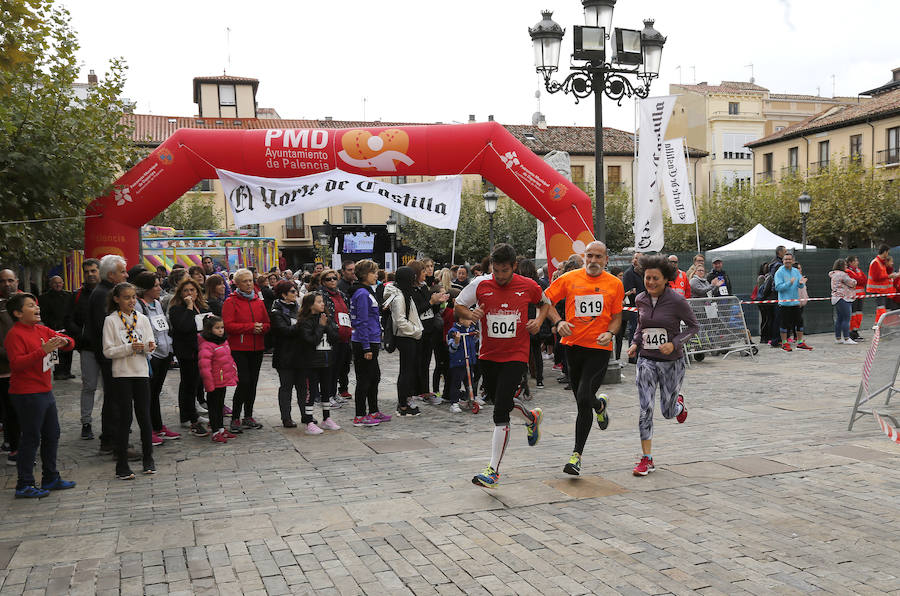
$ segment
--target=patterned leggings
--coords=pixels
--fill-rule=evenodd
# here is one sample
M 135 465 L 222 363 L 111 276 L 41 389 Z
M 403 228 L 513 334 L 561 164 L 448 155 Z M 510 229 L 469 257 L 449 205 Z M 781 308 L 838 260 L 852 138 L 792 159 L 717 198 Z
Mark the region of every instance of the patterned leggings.
M 636 380 L 640 405 L 639 428 L 641 440 L 651 440 L 653 433 L 653 411 L 656 386 L 660 387 L 660 402 L 662 415 L 667 419 L 675 418 L 677 398 L 684 378 L 685 370 L 684 360 L 680 358 L 673 361 L 657 361 L 648 359 L 640 356 L 637 363 Z

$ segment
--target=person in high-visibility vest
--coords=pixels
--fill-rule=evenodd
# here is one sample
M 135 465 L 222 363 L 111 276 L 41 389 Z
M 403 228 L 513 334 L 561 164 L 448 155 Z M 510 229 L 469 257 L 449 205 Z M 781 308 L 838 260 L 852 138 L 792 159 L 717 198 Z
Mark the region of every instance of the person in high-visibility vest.
M 867 279 L 866 273 L 859 268 L 859 259 L 855 256 L 848 256 L 846 259 L 846 273 L 857 282 L 855 290 L 856 298 L 851 307 L 852 311 L 850 325 L 850 338 L 855 341 L 859 341 L 863 339 L 859 334 L 863 318 L 863 297 L 866 293 Z
M 900 274 L 893 271 L 893 267 L 890 267 L 887 262 L 890 248 L 886 243 L 879 246 L 877 256 L 871 261 L 868 271 L 868 277 L 867 292 L 877 294 L 888 294 L 893 292 L 893 282 Z M 876 326 L 882 315 L 886 313 L 886 297 L 880 296 L 876 298 Z
M 668 261 L 674 268 L 676 272 L 676 276 L 674 280 L 668 282 L 668 285 L 676 292 L 685 298 L 691 298 L 691 291 L 689 279 L 687 273 L 679 269 L 678 268 L 678 257 L 674 254 L 668 255 Z

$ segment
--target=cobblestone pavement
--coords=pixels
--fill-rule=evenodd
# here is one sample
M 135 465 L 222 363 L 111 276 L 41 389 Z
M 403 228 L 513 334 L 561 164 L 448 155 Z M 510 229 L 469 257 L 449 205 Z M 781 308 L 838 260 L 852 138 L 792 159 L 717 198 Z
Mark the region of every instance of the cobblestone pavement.
M 79 486 L 38 501 L 13 500 L 14 468 L 0 470 L 6 497 L 0 499 L 0 594 L 240 594 L 665 594 L 900 593 L 898 532 L 900 516 L 900 449 L 882 436 L 871 417 L 860 420 L 851 434 L 846 428 L 866 346 L 835 346 L 826 334 L 811 338 L 816 351 L 785 353 L 764 347 L 757 363 L 746 358 L 708 359 L 688 370 L 684 393 L 690 414 L 685 425 L 658 419 L 654 447 L 657 471 L 644 479 L 630 475 L 639 452 L 633 367 L 625 367 L 625 384 L 609 386 L 611 421 L 608 431 L 592 430 L 579 479 L 561 473 L 572 449 L 575 406 L 545 362 L 548 386 L 531 401 L 545 410 L 542 438 L 537 447 L 527 448 L 523 427 L 517 427 L 503 463 L 501 485 L 494 491 L 474 487 L 469 479 L 487 463 L 491 429 L 490 406 L 478 414 L 450 414 L 446 406 L 421 405 L 423 415 L 370 428 L 352 428 L 349 406 L 335 412 L 344 430 L 313 436 L 279 426 L 275 376 L 266 360 L 257 405 L 264 430 L 247 432 L 225 445 L 187 436 L 154 450 L 159 474 L 126 482 L 115 480 L 113 460 L 97 455 L 98 442 L 78 440 L 78 380 L 56 383 L 62 421 L 60 469 Z M 382 404 L 385 412 L 395 408 L 396 355 L 383 358 Z M 171 372 L 164 395 L 164 419 L 174 427 L 177 371 Z

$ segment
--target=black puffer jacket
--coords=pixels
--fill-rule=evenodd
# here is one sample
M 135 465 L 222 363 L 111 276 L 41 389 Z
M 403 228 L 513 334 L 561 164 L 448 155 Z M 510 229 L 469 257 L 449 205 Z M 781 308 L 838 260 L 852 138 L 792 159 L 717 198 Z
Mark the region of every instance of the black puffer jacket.
M 297 323 L 300 330 L 300 347 L 299 354 L 301 360 L 295 364 L 300 368 L 326 368 L 334 364 L 333 348 L 339 340 L 337 325 L 330 318 L 324 327 L 319 324 L 319 315 L 315 315 Z
M 195 303 L 194 309 L 189 310 L 182 304 L 171 305 L 168 312 L 169 323 L 170 327 L 169 334 L 172 338 L 173 350 L 176 357 L 179 361 L 180 365 L 184 366 L 184 361 L 197 360 L 198 356 L 198 333 L 196 316 L 199 314 L 208 313 L 208 309 L 204 309 Z
M 298 303 L 288 303 L 276 298 L 269 313 L 271 325 L 271 331 L 273 338 L 273 356 L 272 365 L 274 369 L 294 368 L 300 360 L 300 329 L 297 323 L 299 308 Z

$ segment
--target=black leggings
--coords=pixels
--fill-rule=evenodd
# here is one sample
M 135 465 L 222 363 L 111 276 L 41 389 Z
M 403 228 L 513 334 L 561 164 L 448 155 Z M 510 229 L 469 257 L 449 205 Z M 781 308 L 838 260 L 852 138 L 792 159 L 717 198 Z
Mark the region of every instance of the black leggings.
M 435 367 L 432 376 L 432 388 L 437 394 L 441 386 L 440 381 L 442 376 L 444 380 L 444 394 L 448 392 L 447 386 L 450 382 L 449 365 L 449 350 L 447 344 L 443 335 L 435 332 L 432 336 L 434 351 Z
M 378 404 L 378 385 L 380 381 L 380 369 L 378 361 L 378 355 L 380 344 L 369 344 L 372 358 L 367 360 L 364 356 L 365 352 L 361 343 L 357 342 L 352 342 L 354 370 L 356 377 L 355 400 L 356 416 L 361 417 L 367 414 L 366 408 L 368 403 L 368 413 L 371 414 L 379 411 Z
M 399 372 L 396 384 L 397 388 L 398 408 L 407 408 L 409 397 L 415 394 L 418 380 L 421 345 L 422 341 L 409 337 L 396 337 L 395 341 L 400 358 L 399 367 Z
M 226 388 L 222 387 L 206 393 L 206 398 L 209 415 L 210 425 L 211 430 L 214 432 L 224 428 L 224 407 Z
M 596 349 L 573 345 L 567 345 L 566 352 L 568 363 L 570 382 L 577 404 L 577 415 L 575 427 L 575 452 L 582 454 L 593 423 L 595 408 L 600 405 L 596 399 L 596 395 L 606 373 L 611 351 L 603 349 Z
M 150 382 L 150 412 L 152 427 L 155 432 L 159 432 L 162 428 L 163 424 L 161 415 L 160 398 L 162 388 L 166 378 L 169 366 L 174 356 L 170 355 L 164 358 L 151 357 L 150 362 L 151 375 Z
M 292 394 L 296 392 L 299 406 L 302 414 L 305 400 L 300 399 L 305 396 L 305 380 L 300 369 L 292 368 L 277 368 L 280 382 L 278 393 L 278 401 L 282 422 L 286 422 L 292 420 L 291 411 L 291 402 Z
M 196 407 L 196 397 L 197 389 L 201 384 L 198 362 L 196 358 L 190 360 L 179 358 L 179 366 L 180 380 L 178 394 L 180 417 L 181 422 L 197 423 L 198 418 Z
M 520 404 L 514 403 L 515 392 L 527 371 L 527 363 L 518 361 L 502 362 L 480 359 L 479 364 L 484 380 L 487 395 L 494 399 L 494 407 L 493 418 L 495 425 L 508 425 L 510 420 L 510 413 L 514 407 L 522 408 Z M 531 413 L 526 413 L 523 408 L 523 413 L 529 418 Z
M 147 464 L 152 458 L 152 431 L 150 417 L 150 387 L 147 377 L 117 377 L 113 379 L 114 395 L 116 400 L 119 418 L 116 425 L 115 452 L 117 463 L 117 471 L 122 471 L 128 467 L 127 447 L 133 412 L 139 426 L 140 432 L 143 462 Z
M 245 418 L 252 418 L 258 382 L 264 351 L 244 351 L 234 350 L 232 355 L 237 367 L 238 377 L 238 383 L 233 397 L 232 418 L 236 420 L 241 418 L 242 408 Z
M 543 359 L 541 347 L 542 347 L 542 339 L 538 336 L 530 336 L 530 358 L 529 363 L 532 370 L 532 375 L 538 383 L 543 383 Z
M 418 373 L 417 375 L 414 393 L 418 395 L 425 394 L 430 392 L 430 381 L 429 374 L 432 356 L 434 349 L 434 337 L 438 333 L 432 332 L 423 334 L 419 342 L 417 368 Z M 426 320 L 426 325 L 431 323 L 431 320 Z

